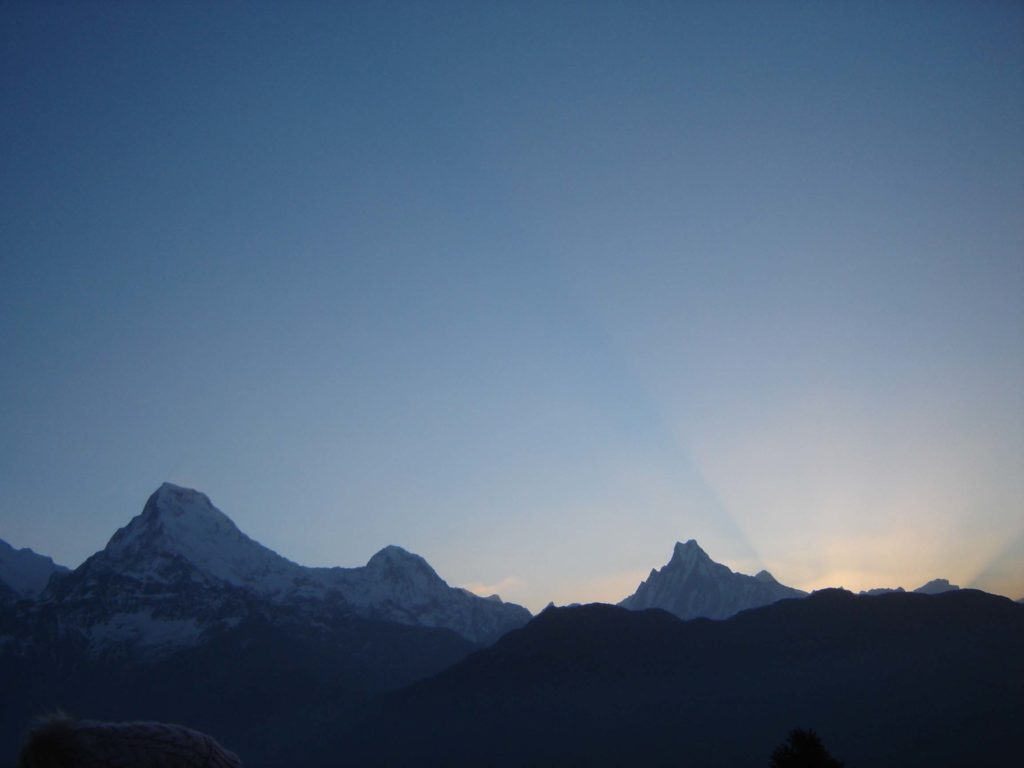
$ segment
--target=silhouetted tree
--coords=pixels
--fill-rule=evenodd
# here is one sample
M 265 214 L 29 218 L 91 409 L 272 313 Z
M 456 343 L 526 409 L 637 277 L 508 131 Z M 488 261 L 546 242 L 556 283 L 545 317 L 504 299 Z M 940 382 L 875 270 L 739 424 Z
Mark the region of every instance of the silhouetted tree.
M 771 768 L 843 768 L 843 763 L 832 757 L 825 748 L 819 736 L 813 730 L 793 729 L 789 734 L 786 742 L 778 746 L 773 752 L 771 760 Z

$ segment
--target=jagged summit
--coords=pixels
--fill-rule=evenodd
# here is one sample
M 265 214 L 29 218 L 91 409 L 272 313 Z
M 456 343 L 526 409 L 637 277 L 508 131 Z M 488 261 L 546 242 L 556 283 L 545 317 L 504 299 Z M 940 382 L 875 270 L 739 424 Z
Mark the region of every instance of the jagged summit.
M 677 542 L 674 546 L 671 562 L 699 562 L 701 561 L 712 562 L 710 557 L 707 554 L 699 545 L 697 541 L 693 539 L 689 539 L 685 543 Z
M 783 598 L 804 596 L 804 592 L 782 585 L 767 571 L 762 571 L 756 576 L 735 573 L 725 566 L 712 560 L 695 540 L 691 539 L 684 543 L 676 542 L 670 561 L 662 569 L 652 570 L 647 580 L 641 583 L 634 594 L 620 602 L 621 606 L 631 609 L 662 608 L 684 619 L 701 617 L 726 618 L 742 610 L 767 604 Z

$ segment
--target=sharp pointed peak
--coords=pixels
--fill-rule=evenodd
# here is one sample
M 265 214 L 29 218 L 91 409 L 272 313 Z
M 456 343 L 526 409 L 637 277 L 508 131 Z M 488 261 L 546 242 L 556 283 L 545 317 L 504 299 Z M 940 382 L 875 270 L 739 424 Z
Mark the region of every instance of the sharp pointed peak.
M 710 560 L 708 554 L 703 550 L 695 539 L 688 539 L 685 543 L 677 541 L 674 546 L 672 560 L 684 560 L 705 559 Z
M 188 548 L 197 543 L 207 546 L 215 539 L 226 536 L 232 539 L 245 537 L 233 521 L 213 504 L 207 495 L 197 490 L 165 482 L 149 496 L 141 513 L 113 535 L 107 545 L 107 551 L 116 551 L 139 542 L 176 541 L 175 549 L 183 545 Z

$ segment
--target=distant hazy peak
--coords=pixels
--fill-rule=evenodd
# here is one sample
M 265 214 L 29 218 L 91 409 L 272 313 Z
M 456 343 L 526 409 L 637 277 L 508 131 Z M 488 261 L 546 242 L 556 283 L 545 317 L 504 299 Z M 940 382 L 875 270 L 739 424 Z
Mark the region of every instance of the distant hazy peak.
M 949 591 L 955 591 L 961 588 L 957 585 L 951 584 L 948 579 L 942 578 L 938 578 L 930 581 L 914 590 L 915 593 L 926 594 L 937 594 Z
M 55 563 L 50 557 L 39 554 L 28 548 L 17 549 L 0 538 L 0 583 L 5 584 L 13 593 L 23 598 L 35 598 L 46 586 L 53 573 L 64 573 L 69 570 L 65 567 Z
M 858 594 L 868 596 L 876 596 L 884 594 L 897 593 L 904 593 L 903 587 L 887 588 L 874 588 L 860 591 Z
M 754 578 L 762 582 L 773 584 L 780 584 L 768 570 L 762 570 L 755 574 Z

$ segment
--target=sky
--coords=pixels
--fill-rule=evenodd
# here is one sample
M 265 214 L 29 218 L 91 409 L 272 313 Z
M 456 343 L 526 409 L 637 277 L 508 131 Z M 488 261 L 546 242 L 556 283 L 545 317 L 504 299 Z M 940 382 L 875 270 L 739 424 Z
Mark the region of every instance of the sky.
M 74 567 L 105 544 L 164 480 L 202 490 L 250 536 L 303 565 L 359 565 L 388 543 L 422 554 L 446 581 L 527 605 L 621 599 L 671 556 L 673 542 L 696 538 L 713 558 L 747 574 L 764 568 L 797 588 L 917 586 L 934 577 L 1024 598 L 1024 5 L 1012 2 L 638 2 L 62 3 L 3 3 L 0 23 L 0 537 Z

